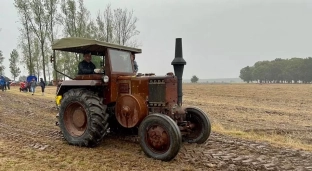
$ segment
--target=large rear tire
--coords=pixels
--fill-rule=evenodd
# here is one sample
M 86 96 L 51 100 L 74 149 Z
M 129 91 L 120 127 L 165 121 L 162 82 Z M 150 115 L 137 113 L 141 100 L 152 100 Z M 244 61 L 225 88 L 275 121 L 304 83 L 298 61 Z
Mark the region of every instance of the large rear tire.
M 186 109 L 186 120 L 190 122 L 196 126 L 190 130 L 192 131 L 188 134 L 183 136 L 183 141 L 185 141 L 191 143 L 196 143 L 200 144 L 205 142 L 209 137 L 211 132 L 211 124 L 207 114 L 200 109 L 195 107 L 189 107 L 187 108 Z
M 181 133 L 177 125 L 169 116 L 162 114 L 151 114 L 144 118 L 139 127 L 139 140 L 141 147 L 146 155 L 159 160 L 168 161 L 172 160 L 178 153 L 182 144 L 182 140 Z
M 106 106 L 102 104 L 102 99 L 100 98 L 94 93 L 88 90 L 82 89 L 72 89 L 65 93 L 61 102 L 60 110 L 59 115 L 59 125 L 62 132 L 65 138 L 69 144 L 74 145 L 82 146 L 93 147 L 99 144 L 107 133 L 108 123 L 108 115 L 106 112 Z

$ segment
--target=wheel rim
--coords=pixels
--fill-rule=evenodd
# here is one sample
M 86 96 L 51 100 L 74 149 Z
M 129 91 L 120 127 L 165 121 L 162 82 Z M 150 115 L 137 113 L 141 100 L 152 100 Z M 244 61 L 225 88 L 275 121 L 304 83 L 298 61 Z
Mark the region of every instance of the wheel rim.
M 85 131 L 87 126 L 87 118 L 86 113 L 83 107 L 80 103 L 76 102 L 74 102 L 67 106 L 64 113 L 64 121 L 65 127 L 68 132 L 71 136 L 77 137 L 82 135 Z
M 159 125 L 153 125 L 148 127 L 146 133 L 145 138 L 145 142 L 147 145 L 153 152 L 158 153 L 164 153 L 169 150 L 170 144 L 171 143 L 170 140 L 168 131 L 161 126 Z
M 191 127 L 191 131 L 187 136 L 188 139 L 194 139 L 198 138 L 201 134 L 203 129 L 203 124 L 202 126 L 201 120 L 196 114 L 189 112 L 189 116 L 187 117 L 187 121 L 188 121 L 195 126 L 192 129 Z

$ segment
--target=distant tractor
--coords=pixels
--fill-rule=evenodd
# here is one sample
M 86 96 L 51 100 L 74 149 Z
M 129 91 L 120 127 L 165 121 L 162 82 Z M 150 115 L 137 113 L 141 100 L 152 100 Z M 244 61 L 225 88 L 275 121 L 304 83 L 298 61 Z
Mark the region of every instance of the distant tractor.
M 57 70 L 56 65 L 55 50 L 61 51 L 78 53 L 91 52 L 92 55 L 101 56 L 103 61 L 101 65 L 101 72 L 88 75 L 78 75 L 70 80 L 65 80 L 57 86 L 56 98 L 56 102 L 59 106 L 58 123 L 63 134 L 68 143 L 73 145 L 93 147 L 99 144 L 109 132 L 117 132 L 122 133 L 130 130 L 138 134 L 140 145 L 146 155 L 153 158 L 165 161 L 171 161 L 178 153 L 183 141 L 191 143 L 204 143 L 210 135 L 211 127 L 207 114 L 198 108 L 194 107 L 182 107 L 182 82 L 183 68 L 186 63 L 182 56 L 182 39 L 177 37 L 176 42 L 175 57 L 171 64 L 174 66 L 175 76 L 171 71 L 163 76 L 157 76 L 154 74 L 135 74 L 131 55 L 141 53 L 141 49 L 133 48 L 90 39 L 80 38 L 61 38 L 52 45 L 53 53 L 51 60 L 54 64 L 55 71 L 70 78 L 70 77 Z

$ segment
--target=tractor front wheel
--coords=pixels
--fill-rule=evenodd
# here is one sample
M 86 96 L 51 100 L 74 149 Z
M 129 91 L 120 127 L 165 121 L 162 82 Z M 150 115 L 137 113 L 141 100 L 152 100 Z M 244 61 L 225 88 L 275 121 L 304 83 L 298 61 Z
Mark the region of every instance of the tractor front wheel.
M 201 110 L 201 109 L 193 107 L 189 107 L 187 108 L 186 109 L 186 121 L 189 121 L 194 127 L 187 134 L 183 136 L 183 141 L 185 141 L 191 143 L 196 143 L 200 144 L 205 142 L 209 137 L 211 132 L 211 125 L 208 117 L 206 113 Z
M 182 144 L 182 140 L 181 133 L 177 125 L 169 116 L 162 114 L 151 114 L 144 118 L 139 127 L 138 133 L 139 135 L 139 140 L 141 147 L 146 155 L 159 160 L 168 161 L 172 160 L 178 153 Z
M 60 110 L 59 115 L 59 125 L 64 137 L 68 142 L 69 144 L 83 146 L 93 147 L 99 144 L 107 132 L 108 124 L 108 114 L 106 114 L 106 106 L 102 104 L 102 100 L 94 93 L 90 91 L 83 89 L 72 89 L 65 93 L 61 102 Z

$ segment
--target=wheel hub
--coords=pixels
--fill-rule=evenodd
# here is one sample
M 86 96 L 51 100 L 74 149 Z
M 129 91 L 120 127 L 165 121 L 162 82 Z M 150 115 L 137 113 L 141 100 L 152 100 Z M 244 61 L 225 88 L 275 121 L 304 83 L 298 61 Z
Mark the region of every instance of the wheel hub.
M 166 130 L 159 126 L 153 126 L 149 128 L 147 132 L 147 144 L 155 151 L 159 152 L 163 152 L 167 151 L 170 145 L 170 140 L 167 132 L 166 131 Z
M 68 133 L 75 137 L 80 136 L 84 133 L 87 128 L 87 120 L 86 113 L 83 107 L 80 103 L 76 102 L 69 104 L 66 108 L 64 114 L 64 121 L 65 127 Z
M 73 123 L 77 128 L 81 128 L 85 123 L 86 119 L 84 111 L 83 111 L 79 108 L 80 109 L 76 109 L 73 113 Z

